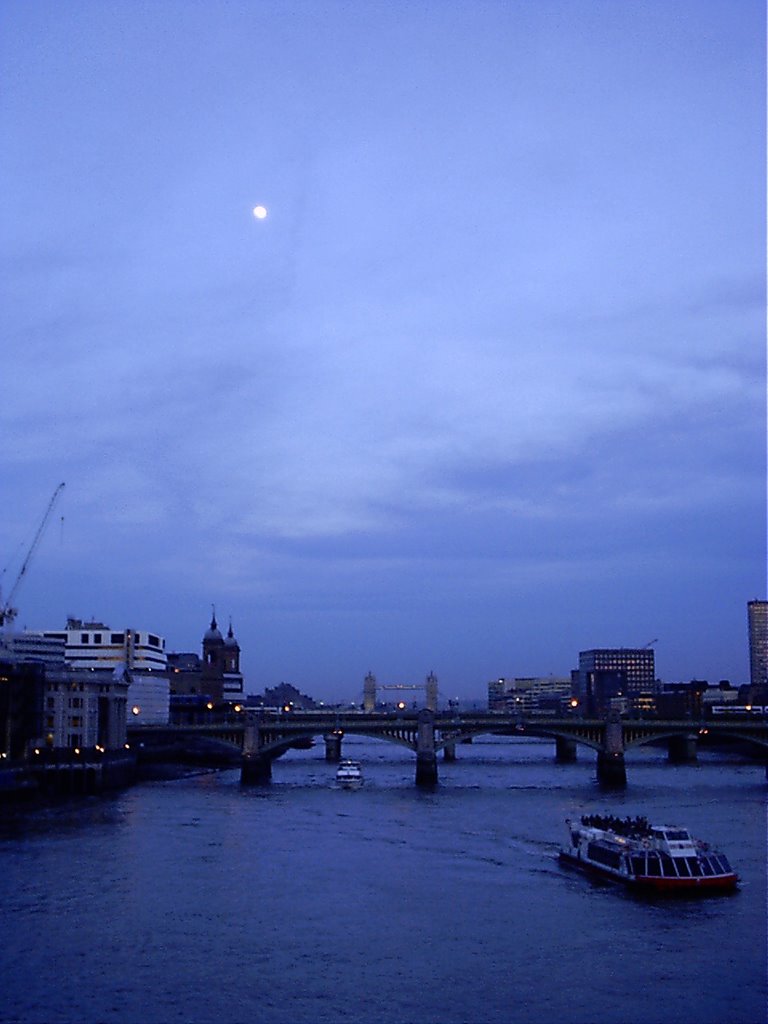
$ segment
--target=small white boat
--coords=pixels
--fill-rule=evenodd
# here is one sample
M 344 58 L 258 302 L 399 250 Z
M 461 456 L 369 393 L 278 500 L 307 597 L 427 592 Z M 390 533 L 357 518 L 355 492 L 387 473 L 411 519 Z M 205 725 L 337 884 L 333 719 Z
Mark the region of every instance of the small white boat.
M 363 777 L 360 763 L 356 761 L 345 759 L 340 762 L 336 774 L 336 782 L 341 788 L 348 789 L 359 789 L 363 784 Z

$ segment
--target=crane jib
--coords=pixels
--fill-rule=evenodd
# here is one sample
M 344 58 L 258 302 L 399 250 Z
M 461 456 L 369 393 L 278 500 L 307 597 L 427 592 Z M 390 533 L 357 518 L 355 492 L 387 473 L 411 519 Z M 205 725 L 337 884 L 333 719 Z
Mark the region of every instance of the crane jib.
M 65 485 L 63 481 L 55 489 L 17 576 L 10 591 L 7 599 L 0 609 L 0 625 L 11 622 L 15 619 L 17 611 L 13 606 L 14 597 L 25 575 L 35 551 L 41 539 L 51 514 L 58 498 Z

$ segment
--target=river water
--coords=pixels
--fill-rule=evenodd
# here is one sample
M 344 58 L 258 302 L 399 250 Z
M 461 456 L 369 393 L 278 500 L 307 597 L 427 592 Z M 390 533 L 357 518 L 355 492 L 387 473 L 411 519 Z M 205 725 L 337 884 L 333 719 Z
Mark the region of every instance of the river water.
M 440 786 L 430 793 L 415 789 L 413 754 L 387 743 L 347 737 L 343 754 L 362 760 L 367 783 L 357 792 L 338 791 L 321 742 L 309 751 L 293 751 L 275 763 L 271 787 L 243 790 L 236 771 L 217 772 L 140 785 L 111 798 L 97 798 L 6 818 L 0 827 L 0 904 L 3 922 L 0 1021 L 9 1022 L 291 1024 L 340 1021 L 355 1024 L 554 1024 L 756 1024 L 766 1020 L 766 780 L 763 766 L 703 753 L 697 766 L 670 766 L 661 749 L 627 755 L 629 787 L 621 793 L 605 793 L 596 786 L 593 755 L 580 748 L 577 764 L 555 764 L 553 743 L 489 737 L 458 749 L 456 763 L 440 763 Z M 590 812 L 643 815 L 658 823 L 680 824 L 725 850 L 744 882 L 735 896 L 698 901 L 647 900 L 562 870 L 555 860 L 566 817 Z

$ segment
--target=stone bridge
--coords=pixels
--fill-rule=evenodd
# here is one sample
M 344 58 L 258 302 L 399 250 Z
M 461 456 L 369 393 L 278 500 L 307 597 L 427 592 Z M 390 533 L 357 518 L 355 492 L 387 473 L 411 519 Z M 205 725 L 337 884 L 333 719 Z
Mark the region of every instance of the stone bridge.
M 442 750 L 445 760 L 454 760 L 456 745 L 484 734 L 554 738 L 557 761 L 574 761 L 579 744 L 595 750 L 597 759 L 597 777 L 602 784 L 621 786 L 626 784 L 625 750 L 658 741 L 667 741 L 669 760 L 679 763 L 695 761 L 698 742 L 704 737 L 734 740 L 747 744 L 768 767 L 768 723 L 762 718 L 685 720 L 631 719 L 614 716 L 607 720 L 584 719 L 574 715 L 521 715 L 502 712 L 434 712 L 425 709 L 417 712 L 293 711 L 286 713 L 243 712 L 198 725 L 135 727 L 129 731 L 132 742 L 162 743 L 181 736 L 207 736 L 242 751 L 242 783 L 261 784 L 270 782 L 273 760 L 292 747 L 300 746 L 318 736 L 324 737 L 327 761 L 339 761 L 344 736 L 350 734 L 374 737 L 406 747 L 416 754 L 416 785 L 432 786 L 438 782 L 437 754 Z

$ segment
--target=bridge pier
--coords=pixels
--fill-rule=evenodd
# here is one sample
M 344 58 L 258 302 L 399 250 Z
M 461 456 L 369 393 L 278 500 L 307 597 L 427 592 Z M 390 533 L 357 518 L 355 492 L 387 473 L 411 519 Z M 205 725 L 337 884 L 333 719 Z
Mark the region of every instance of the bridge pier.
M 624 753 L 623 729 L 620 716 L 616 713 L 611 713 L 606 723 L 603 750 L 598 750 L 597 759 L 597 777 L 599 784 L 607 788 L 625 788 L 627 780 Z
M 268 755 L 258 754 L 244 754 L 241 766 L 241 785 L 265 785 L 271 783 L 272 771 L 272 760 Z
M 272 760 L 269 755 L 260 752 L 260 734 L 258 721 L 251 721 L 246 723 L 243 741 L 243 755 L 241 765 L 241 785 L 264 785 L 271 783 L 272 769 Z
M 679 764 L 695 763 L 697 760 L 697 741 L 694 735 L 677 735 L 669 738 L 668 745 L 668 759 L 670 763 Z
M 623 753 L 611 753 L 603 751 L 598 751 L 597 758 L 597 777 L 600 785 L 609 788 L 625 788 L 627 781 L 625 762 Z
M 341 733 L 333 733 L 324 736 L 325 745 L 325 761 L 332 763 L 338 763 L 341 759 L 341 743 L 342 737 Z
M 556 736 L 556 761 L 559 763 L 571 763 L 577 761 L 577 746 L 576 741 L 566 737 Z
M 435 747 L 434 712 L 424 708 L 418 715 L 416 758 L 416 785 L 422 787 L 433 787 L 437 785 L 438 781 L 437 761 Z

